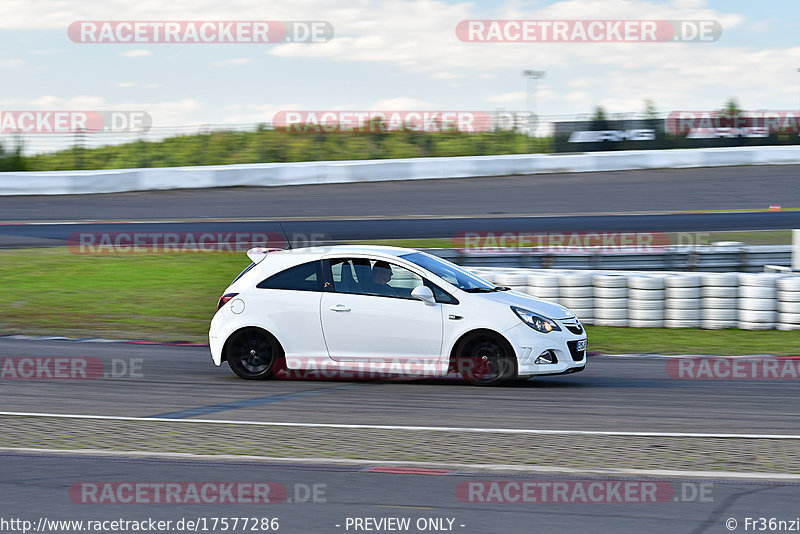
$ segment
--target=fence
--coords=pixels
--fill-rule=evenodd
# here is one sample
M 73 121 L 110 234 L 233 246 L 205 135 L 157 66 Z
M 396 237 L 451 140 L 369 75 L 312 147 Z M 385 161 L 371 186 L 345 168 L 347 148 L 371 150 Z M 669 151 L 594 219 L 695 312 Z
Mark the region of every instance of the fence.
M 528 253 L 510 252 L 463 252 L 456 249 L 437 249 L 428 251 L 458 264 L 473 267 L 502 267 L 607 270 L 670 271 L 739 272 L 762 272 L 765 265 L 791 266 L 793 246 L 786 245 L 757 246 L 702 246 L 684 247 L 672 246 L 660 252 L 628 252 L 612 254 L 598 252 L 570 253 L 532 252 Z

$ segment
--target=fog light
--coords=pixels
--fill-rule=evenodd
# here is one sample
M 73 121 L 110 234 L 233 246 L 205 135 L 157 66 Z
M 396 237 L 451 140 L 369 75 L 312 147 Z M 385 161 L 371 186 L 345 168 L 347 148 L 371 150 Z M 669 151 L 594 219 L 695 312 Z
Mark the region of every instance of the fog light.
M 537 358 L 534 363 L 537 364 L 553 364 L 557 363 L 557 359 L 555 355 L 552 350 L 546 350 L 540 354 Z

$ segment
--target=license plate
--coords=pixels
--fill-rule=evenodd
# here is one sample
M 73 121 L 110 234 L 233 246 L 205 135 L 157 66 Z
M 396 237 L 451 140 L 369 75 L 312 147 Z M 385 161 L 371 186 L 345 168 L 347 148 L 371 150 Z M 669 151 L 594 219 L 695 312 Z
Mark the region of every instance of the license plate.
M 580 351 L 584 351 L 587 349 L 588 343 L 587 345 L 587 340 L 579 340 L 577 344 L 577 350 Z

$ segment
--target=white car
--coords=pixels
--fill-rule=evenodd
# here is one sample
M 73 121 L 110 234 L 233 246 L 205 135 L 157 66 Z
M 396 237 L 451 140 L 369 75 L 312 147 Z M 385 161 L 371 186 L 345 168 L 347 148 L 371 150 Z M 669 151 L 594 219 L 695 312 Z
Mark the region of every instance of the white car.
M 247 253 L 252 262 L 224 292 L 210 326 L 209 339 L 213 362 L 218 366 L 226 360 L 235 374 L 246 379 L 269 378 L 288 370 L 315 370 L 331 376 L 346 377 L 365 372 L 373 376 L 443 376 L 456 372 L 475 385 L 497 384 L 507 379 L 578 372 L 585 368 L 587 341 L 585 330 L 576 316 L 563 306 L 492 284 L 447 261 L 422 251 L 395 247 L 342 245 L 285 250 L 252 249 Z

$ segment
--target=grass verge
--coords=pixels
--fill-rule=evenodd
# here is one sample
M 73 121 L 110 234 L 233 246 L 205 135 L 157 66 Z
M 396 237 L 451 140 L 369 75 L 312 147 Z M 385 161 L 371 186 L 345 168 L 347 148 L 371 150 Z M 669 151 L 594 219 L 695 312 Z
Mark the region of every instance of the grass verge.
M 250 261 L 243 253 L 106 254 L 94 255 L 79 255 L 62 248 L 0 251 L 0 333 L 16 333 L 159 340 L 205 342 L 208 326 L 221 292 Z M 727 355 L 765 353 L 788 355 L 800 353 L 800 332 L 726 330 L 722 331 L 589 327 L 590 350 L 614 353 L 638 352 L 680 354 L 714 354 Z

